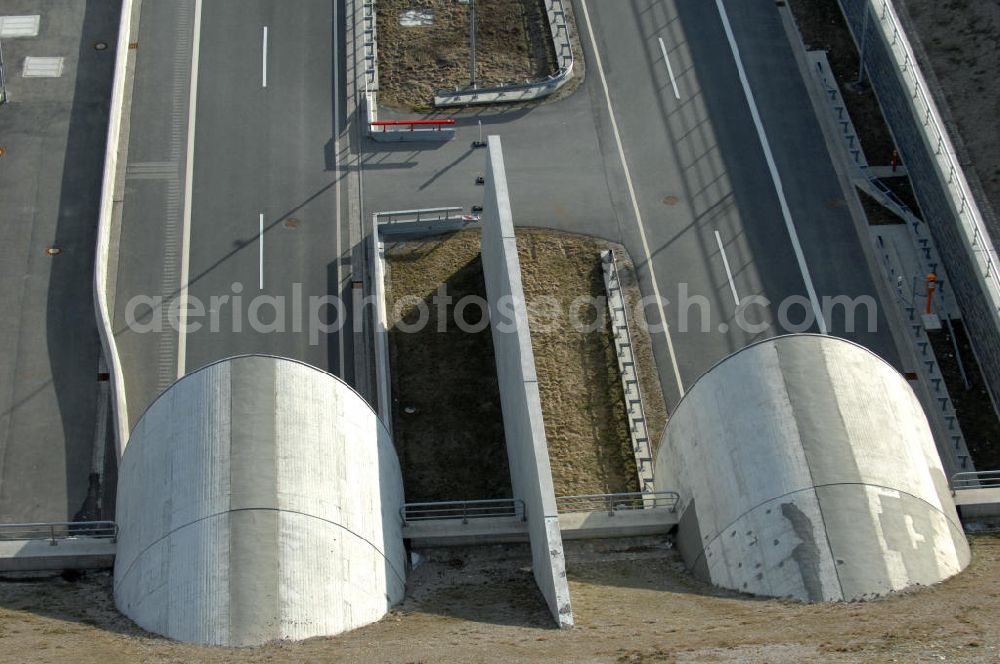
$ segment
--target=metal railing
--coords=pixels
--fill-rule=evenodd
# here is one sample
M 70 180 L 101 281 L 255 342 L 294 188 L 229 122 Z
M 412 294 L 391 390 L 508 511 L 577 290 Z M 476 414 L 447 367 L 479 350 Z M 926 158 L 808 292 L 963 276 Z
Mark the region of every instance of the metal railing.
M 557 510 L 561 513 L 584 512 L 597 512 L 604 511 L 612 515 L 616 512 L 659 508 L 675 511 L 680 498 L 678 493 L 671 491 L 661 491 L 657 492 L 640 492 L 600 494 L 556 497 Z
M 624 396 L 630 433 L 640 490 L 649 492 L 653 486 L 654 463 L 648 426 L 640 385 L 631 329 L 628 321 L 627 306 L 616 263 L 616 257 L 613 250 L 607 249 L 601 256 L 604 279 L 608 300 L 608 310 Z
M 926 136 L 938 158 L 939 165 L 958 212 L 958 219 L 971 245 L 972 253 L 993 300 L 992 304 L 995 314 L 1000 306 L 1000 276 L 995 259 L 996 251 L 988 234 L 983 230 L 980 212 L 969 190 L 967 181 L 959 164 L 954 147 L 944 128 L 944 123 L 930 95 L 909 41 L 890 0 L 867 0 L 864 6 L 877 14 L 876 18 L 882 27 L 888 46 L 898 64 L 900 76 L 909 93 L 918 114 L 918 119 L 929 132 Z
M 950 484 L 953 491 L 965 489 L 994 488 L 1000 488 L 1000 470 L 990 470 L 986 471 L 972 471 L 955 473 L 951 477 Z
M 51 545 L 56 545 L 58 540 L 82 538 L 117 540 L 118 530 L 116 523 L 112 521 L 81 521 L 79 522 L 44 522 L 34 523 L 0 524 L 0 541 L 25 540 L 49 540 Z
M 407 503 L 399 511 L 404 525 L 416 521 L 451 519 L 459 519 L 466 523 L 469 519 L 486 518 L 512 517 L 526 520 L 524 501 L 517 499 L 489 499 L 485 500 L 449 501 Z

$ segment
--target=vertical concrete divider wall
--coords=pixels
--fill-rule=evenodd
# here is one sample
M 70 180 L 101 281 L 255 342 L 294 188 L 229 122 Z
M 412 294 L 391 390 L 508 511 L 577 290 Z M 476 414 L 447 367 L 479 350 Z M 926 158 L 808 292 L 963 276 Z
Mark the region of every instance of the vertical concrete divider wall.
M 487 293 L 509 463 L 514 497 L 523 500 L 528 523 L 534 578 L 559 626 L 570 627 L 573 621 L 562 543 L 525 302 L 502 152 L 499 137 L 489 136 L 488 143 L 485 195 L 482 216 L 482 261 Z
M 1000 397 L 1000 274 L 995 247 L 985 229 L 981 212 L 974 198 L 929 87 L 891 0 L 838 0 L 863 57 L 865 67 L 897 146 L 915 186 L 915 192 L 926 220 L 951 277 L 951 284 L 995 404 Z M 876 156 L 888 160 L 887 155 Z
M 116 48 L 116 58 L 109 117 L 95 257 L 94 282 L 95 311 L 102 350 L 110 375 L 113 416 L 118 455 L 122 455 L 129 432 L 128 414 L 123 372 L 114 333 L 108 297 L 109 274 L 108 267 L 111 252 L 118 249 L 111 246 L 113 218 L 121 203 L 116 197 L 119 155 L 123 122 L 125 121 L 125 91 L 129 70 L 130 51 L 129 47 L 132 25 L 134 2 L 130 0 L 122 0 L 119 30 Z

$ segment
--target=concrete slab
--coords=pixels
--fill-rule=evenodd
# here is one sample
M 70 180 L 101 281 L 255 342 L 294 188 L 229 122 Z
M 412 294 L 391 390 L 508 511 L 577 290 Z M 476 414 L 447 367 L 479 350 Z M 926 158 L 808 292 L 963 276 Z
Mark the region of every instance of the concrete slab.
M 0 16 L 0 38 L 16 38 L 35 37 L 39 34 L 40 19 L 40 15 L 28 15 L 24 16 Z
M 64 57 L 43 57 L 29 56 L 24 59 L 22 76 L 26 78 L 57 78 L 62 76 L 64 71 Z

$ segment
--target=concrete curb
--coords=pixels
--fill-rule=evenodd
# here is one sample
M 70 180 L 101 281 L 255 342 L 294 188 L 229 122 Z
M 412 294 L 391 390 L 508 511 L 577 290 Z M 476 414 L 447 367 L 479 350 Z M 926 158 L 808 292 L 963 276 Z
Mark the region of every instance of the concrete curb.
M 112 252 L 111 243 L 114 209 L 120 202 L 115 197 L 118 161 L 124 116 L 125 90 L 129 72 L 129 59 L 134 0 L 122 0 L 122 4 L 108 127 L 108 136 L 106 148 L 95 257 L 94 284 L 95 310 L 102 350 L 110 375 L 114 428 L 119 458 L 124 450 L 129 432 L 128 414 L 123 372 L 114 332 L 108 297 L 109 276 L 108 267 Z
M 559 73 L 548 78 L 529 84 L 483 88 L 467 91 L 443 92 L 434 97 L 434 106 L 443 107 L 522 102 L 543 98 L 556 92 L 573 77 L 574 58 L 567 17 L 563 0 L 545 0 L 546 12 L 552 38 L 554 52 L 559 63 Z

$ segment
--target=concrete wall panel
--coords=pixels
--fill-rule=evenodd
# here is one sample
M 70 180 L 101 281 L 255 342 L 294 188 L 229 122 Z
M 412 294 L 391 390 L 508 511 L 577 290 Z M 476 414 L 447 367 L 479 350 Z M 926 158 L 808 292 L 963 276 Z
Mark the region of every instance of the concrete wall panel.
M 532 553 L 534 578 L 559 626 L 568 627 L 573 623 L 563 550 L 534 361 L 502 151 L 499 138 L 491 135 L 488 139 L 486 187 L 482 217 L 482 260 L 490 312 L 490 319 L 513 492 L 514 497 L 524 501 Z

